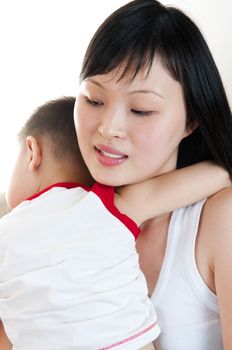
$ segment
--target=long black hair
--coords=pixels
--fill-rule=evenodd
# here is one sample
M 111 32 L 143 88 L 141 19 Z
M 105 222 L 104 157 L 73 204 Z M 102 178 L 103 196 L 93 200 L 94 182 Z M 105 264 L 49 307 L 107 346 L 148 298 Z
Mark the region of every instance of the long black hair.
M 124 67 L 120 80 L 127 74 L 131 74 L 132 80 L 140 70 L 146 68 L 149 73 L 155 54 L 160 57 L 164 66 L 175 80 L 181 84 L 185 101 L 187 123 L 197 122 L 199 126 L 192 134 L 181 142 L 179 149 L 177 167 L 181 167 L 211 158 L 224 167 L 232 175 L 232 119 L 231 112 L 221 78 L 205 39 L 197 26 L 190 18 L 179 9 L 163 5 L 155 0 L 134 0 L 120 8 L 109 16 L 99 28 L 93 37 L 88 47 L 84 59 L 80 79 L 82 80 L 88 77 L 109 72 L 120 66 Z

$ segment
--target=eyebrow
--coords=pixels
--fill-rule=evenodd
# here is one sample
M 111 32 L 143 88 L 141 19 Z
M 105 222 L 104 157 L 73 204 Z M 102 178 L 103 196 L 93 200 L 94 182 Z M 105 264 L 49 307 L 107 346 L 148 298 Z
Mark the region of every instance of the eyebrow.
M 130 92 L 129 94 L 143 93 L 146 94 L 151 93 L 159 97 L 160 98 L 164 99 L 165 97 L 159 93 L 153 90 L 146 89 L 143 89 L 139 90 L 135 90 Z M 102 84 L 95 80 L 91 78 L 87 78 L 86 81 L 92 82 L 94 84 L 105 90 L 107 89 L 102 85 Z
M 95 80 L 91 78 L 87 78 L 86 80 L 87 82 L 91 82 L 96 85 L 105 90 L 105 87 L 101 84 Z
M 140 93 L 145 93 L 143 94 L 151 93 L 163 99 L 164 99 L 164 96 L 157 92 L 153 90 L 149 90 L 143 89 L 145 90 L 136 90 L 131 92 L 131 94 Z

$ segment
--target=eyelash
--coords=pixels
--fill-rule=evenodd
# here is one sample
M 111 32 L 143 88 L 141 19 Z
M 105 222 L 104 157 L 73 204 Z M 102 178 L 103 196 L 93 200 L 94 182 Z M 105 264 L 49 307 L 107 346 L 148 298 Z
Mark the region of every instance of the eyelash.
M 87 97 L 85 97 L 86 102 L 93 107 L 101 107 L 99 106 L 103 105 L 103 103 L 99 101 L 92 100 Z
M 143 117 L 144 116 L 149 116 L 154 112 L 150 111 L 143 111 L 139 110 L 131 109 L 132 113 L 136 114 L 135 115 Z
M 144 117 L 149 116 L 154 112 L 150 111 L 145 111 L 133 109 L 131 109 L 131 112 L 135 114 L 135 115 L 139 117 Z M 86 102 L 91 106 L 94 107 L 98 108 L 99 107 L 103 105 L 103 103 L 102 102 L 90 99 L 87 97 L 85 97 Z

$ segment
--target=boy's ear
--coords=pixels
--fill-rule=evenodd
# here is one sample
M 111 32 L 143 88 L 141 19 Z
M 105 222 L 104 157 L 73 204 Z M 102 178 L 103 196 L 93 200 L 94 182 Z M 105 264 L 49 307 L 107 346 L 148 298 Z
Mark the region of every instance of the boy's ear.
M 195 118 L 194 120 L 187 122 L 185 133 L 184 138 L 188 137 L 191 133 L 192 134 L 199 125 L 197 120 Z
M 33 136 L 27 136 L 26 141 L 26 146 L 28 161 L 29 167 L 29 171 L 33 172 L 37 170 L 40 167 L 42 159 L 42 155 L 41 148 L 37 139 Z

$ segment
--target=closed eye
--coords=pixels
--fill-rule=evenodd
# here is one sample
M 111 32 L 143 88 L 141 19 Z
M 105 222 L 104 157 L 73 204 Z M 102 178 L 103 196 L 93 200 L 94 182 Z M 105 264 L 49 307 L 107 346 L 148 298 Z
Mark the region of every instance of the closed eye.
M 134 115 L 143 116 L 149 116 L 154 112 L 152 111 L 145 111 L 133 109 L 131 109 L 132 113 L 136 114 Z
M 91 99 L 90 99 L 87 97 L 85 97 L 86 102 L 92 106 L 94 107 L 98 107 L 104 104 L 100 101 Z

